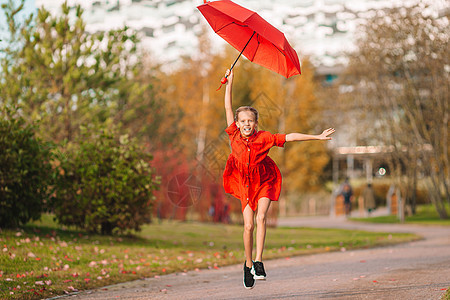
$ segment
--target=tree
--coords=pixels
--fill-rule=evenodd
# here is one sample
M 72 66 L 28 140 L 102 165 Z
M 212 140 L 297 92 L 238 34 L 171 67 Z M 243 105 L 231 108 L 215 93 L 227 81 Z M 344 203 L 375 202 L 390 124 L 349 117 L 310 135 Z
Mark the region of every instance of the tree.
M 371 139 L 391 148 L 391 162 L 399 184 L 405 187 L 403 195 L 414 210 L 417 179 L 420 174 L 427 176 L 425 182 L 430 198 L 441 218 L 447 218 L 447 213 L 444 204 L 444 198 L 450 204 L 449 183 L 450 174 L 449 155 L 449 90 L 449 62 L 448 41 L 450 34 L 447 16 L 441 16 L 429 6 L 421 2 L 408 7 L 402 7 L 377 11 L 377 15 L 366 23 L 362 29 L 363 34 L 357 42 L 358 51 L 352 55 L 345 83 L 354 87 L 354 92 L 349 95 L 359 100 L 376 131 L 372 131 Z
M 223 90 L 215 91 L 220 85 L 220 80 L 238 53 L 230 46 L 225 47 L 223 52 L 219 54 L 208 53 L 207 42 L 202 40 L 201 45 L 205 46 L 198 58 L 186 58 L 182 68 L 169 75 L 163 83 L 165 87 L 160 90 L 165 93 L 164 98 L 173 99 L 172 106 L 182 108 L 183 115 L 177 123 L 182 133 L 178 141 L 184 155 L 177 155 L 195 163 L 195 159 L 217 183 L 221 184 L 223 171 L 229 154 L 229 140 L 224 130 L 226 126 L 223 103 Z M 314 76 L 314 69 L 306 59 L 303 63 L 304 74 L 288 79 L 242 58 L 235 67 L 235 80 L 233 86 L 233 110 L 243 105 L 254 105 L 260 113 L 259 129 L 274 132 L 292 132 L 319 133 L 323 128 L 318 128 L 322 109 L 320 102 L 315 96 L 316 88 Z M 271 155 L 279 165 L 290 197 L 295 198 L 307 191 L 315 191 L 322 186 L 321 178 L 323 170 L 329 159 L 325 143 L 313 142 L 305 143 L 288 144 L 285 150 L 277 149 L 271 150 Z M 209 199 L 197 205 L 204 205 L 205 213 L 210 204 Z M 239 205 L 234 205 L 236 213 L 240 210 Z
M 275 73 L 253 64 L 247 66 L 246 70 L 250 79 L 248 83 L 251 89 L 250 98 L 255 100 L 253 104 L 259 111 L 261 115 L 260 128 L 275 133 L 281 133 L 300 132 L 310 134 L 317 134 L 322 132 L 323 109 L 321 100 L 316 96 L 317 84 L 315 77 L 315 70 L 307 58 L 302 63 L 302 75 L 286 79 Z M 279 166 L 283 176 L 283 201 L 290 202 L 286 206 L 280 205 L 281 213 L 285 214 L 291 205 L 303 200 L 301 196 L 313 192 L 317 192 L 323 185 L 323 172 L 330 159 L 325 142 L 302 142 L 286 144 L 285 149 L 273 149 L 270 154 Z
M 6 56 L 1 59 L 2 71 L 0 77 L 0 103 L 4 106 L 19 108 L 18 112 L 29 124 L 40 120 L 40 135 L 46 140 L 60 141 L 65 140 L 72 141 L 79 132 L 79 126 L 84 124 L 121 124 L 130 128 L 133 134 L 147 135 L 154 132 L 161 119 L 156 117 L 161 104 L 153 95 L 151 82 L 143 79 L 144 72 L 137 49 L 138 40 L 135 33 L 127 28 L 91 34 L 86 31 L 82 7 L 70 8 L 66 2 L 61 5 L 61 14 L 53 16 L 43 8 L 39 9 L 36 17 L 31 16 L 22 24 L 18 24 L 15 17 L 21 8 L 10 1 L 3 6 L 9 26 L 10 36 L 8 45 L 3 50 Z M 141 120 L 150 118 L 152 122 L 142 123 Z

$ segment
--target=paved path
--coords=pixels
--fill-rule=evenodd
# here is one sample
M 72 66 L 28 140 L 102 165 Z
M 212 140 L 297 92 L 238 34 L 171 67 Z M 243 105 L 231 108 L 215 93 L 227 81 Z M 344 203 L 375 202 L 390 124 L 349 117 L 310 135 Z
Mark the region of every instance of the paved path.
M 323 217 L 315 218 L 304 217 L 278 220 L 280 226 L 295 226 L 357 229 L 373 231 L 400 232 L 412 232 L 424 236 L 423 240 L 394 246 L 352 251 L 327 253 L 266 261 L 265 265 L 268 276 L 267 281 L 258 281 L 254 289 L 250 290 L 244 289 L 242 283 L 242 265 L 223 267 L 218 270 L 208 270 L 194 271 L 183 274 L 172 274 L 155 278 L 130 282 L 92 291 L 88 291 L 69 297 L 75 299 L 286 299 L 319 299 L 323 298 L 346 299 L 439 299 L 450 286 L 450 227 L 441 227 L 401 225 L 380 225 L 349 222 L 344 219 Z

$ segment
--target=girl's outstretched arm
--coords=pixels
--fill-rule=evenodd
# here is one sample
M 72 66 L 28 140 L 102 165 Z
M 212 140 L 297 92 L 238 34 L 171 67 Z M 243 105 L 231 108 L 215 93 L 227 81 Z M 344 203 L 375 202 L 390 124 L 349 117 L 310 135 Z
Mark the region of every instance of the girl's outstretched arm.
M 227 78 L 228 80 L 226 85 L 225 96 L 225 107 L 227 123 L 227 126 L 230 126 L 234 121 L 234 119 L 232 107 L 232 87 L 234 76 L 233 71 L 227 70 L 225 74 L 225 75 L 229 77 Z
M 329 128 L 325 130 L 319 135 L 310 135 L 299 133 L 291 133 L 286 135 L 286 142 L 297 141 L 317 140 L 331 140 L 331 137 L 328 136 L 332 134 L 336 131 L 335 130 L 334 128 Z

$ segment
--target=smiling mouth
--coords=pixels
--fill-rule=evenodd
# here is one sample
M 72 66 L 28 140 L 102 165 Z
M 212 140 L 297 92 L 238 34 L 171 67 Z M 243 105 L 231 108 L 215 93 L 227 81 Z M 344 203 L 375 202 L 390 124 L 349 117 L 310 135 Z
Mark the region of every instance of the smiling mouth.
M 246 127 L 243 129 L 244 133 L 250 133 L 251 132 L 251 128 L 250 127 Z

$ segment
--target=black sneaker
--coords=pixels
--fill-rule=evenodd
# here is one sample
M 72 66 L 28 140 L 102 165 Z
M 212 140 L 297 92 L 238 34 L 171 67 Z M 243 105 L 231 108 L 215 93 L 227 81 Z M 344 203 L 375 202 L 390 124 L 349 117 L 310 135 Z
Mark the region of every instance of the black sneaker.
M 246 266 L 246 262 L 244 262 L 244 274 L 243 283 L 245 288 L 247 289 L 251 289 L 254 287 L 255 283 L 255 281 L 253 277 L 254 270 L 253 266 L 250 268 Z
M 253 263 L 254 269 L 254 279 L 261 280 L 265 280 L 266 278 L 266 274 L 265 272 L 263 263 L 258 261 L 256 261 Z

